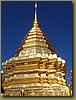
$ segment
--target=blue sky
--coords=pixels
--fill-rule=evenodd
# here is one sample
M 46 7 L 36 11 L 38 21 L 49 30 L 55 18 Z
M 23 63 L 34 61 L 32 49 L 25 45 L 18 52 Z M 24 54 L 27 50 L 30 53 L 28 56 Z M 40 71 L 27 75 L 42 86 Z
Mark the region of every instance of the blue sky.
M 50 42 L 56 50 L 60 57 L 66 60 L 67 72 L 66 76 L 67 75 L 68 75 L 73 66 L 72 65 L 72 2 L 70 1 L 60 2 L 56 2 L 46 1 L 48 2 L 42 1 L 44 2 L 40 1 L 38 3 L 38 18 L 40 25 L 41 28 L 46 35 L 47 35 Z M 28 32 L 32 25 L 34 18 L 34 3 L 33 1 L 28 2 L 24 1 L 26 2 L 17 1 L 19 2 L 9 2 L 5 1 L 7 2 L 1 2 L 1 21 L 2 30 L 1 37 L 2 35 L 1 40 L 2 44 L 1 49 L 2 62 L 8 59 L 14 55 L 17 49 L 24 37 Z M 67 80 L 68 82 L 68 79 Z

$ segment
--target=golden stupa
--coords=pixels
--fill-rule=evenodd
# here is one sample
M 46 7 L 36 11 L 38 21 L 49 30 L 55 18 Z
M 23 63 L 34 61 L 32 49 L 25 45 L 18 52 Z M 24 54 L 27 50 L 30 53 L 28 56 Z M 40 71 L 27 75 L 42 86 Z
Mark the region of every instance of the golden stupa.
M 66 85 L 65 72 L 66 74 L 66 64 L 65 60 L 60 57 L 56 52 L 52 45 L 49 43 L 48 39 L 41 29 L 39 23 L 38 24 L 37 11 L 37 2 L 35 2 L 35 16 L 32 28 L 30 30 L 24 39 L 13 57 L 8 60 L 7 60 L 4 62 L 2 64 L 3 67 L 6 72 L 6 73 L 2 82 L 2 87 L 4 91 L 3 96 L 69 96 L 69 89 Z

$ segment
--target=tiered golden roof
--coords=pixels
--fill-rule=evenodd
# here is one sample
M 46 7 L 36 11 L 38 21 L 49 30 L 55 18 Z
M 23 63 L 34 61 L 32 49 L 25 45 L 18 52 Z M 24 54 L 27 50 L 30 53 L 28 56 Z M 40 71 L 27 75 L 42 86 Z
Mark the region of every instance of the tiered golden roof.
M 65 76 L 66 68 L 65 60 L 59 57 L 56 52 L 55 50 L 49 42 L 47 37 L 46 36 L 42 31 L 38 22 L 37 13 L 37 1 L 35 4 L 35 17 L 32 28 L 30 30 L 24 39 L 16 52 L 16 54 L 11 58 L 2 64 L 3 65 L 5 70 L 6 70 L 6 75 L 4 77 L 5 81 L 4 79 L 2 86 L 4 87 L 5 93 L 4 95 L 11 96 L 58 96 L 56 95 L 65 96 L 69 96 L 69 91 L 67 86 L 66 85 L 66 81 L 64 77 Z

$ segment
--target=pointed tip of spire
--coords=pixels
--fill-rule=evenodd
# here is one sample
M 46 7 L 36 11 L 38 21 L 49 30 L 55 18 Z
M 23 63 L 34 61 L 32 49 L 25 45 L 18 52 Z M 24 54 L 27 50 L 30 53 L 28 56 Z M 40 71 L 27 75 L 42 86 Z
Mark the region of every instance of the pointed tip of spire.
M 35 1 L 35 6 L 34 7 L 35 11 L 34 22 L 34 26 L 38 26 L 38 19 L 37 10 L 38 4 L 37 6 L 37 1 Z
M 37 8 L 37 1 L 35 1 L 35 8 Z

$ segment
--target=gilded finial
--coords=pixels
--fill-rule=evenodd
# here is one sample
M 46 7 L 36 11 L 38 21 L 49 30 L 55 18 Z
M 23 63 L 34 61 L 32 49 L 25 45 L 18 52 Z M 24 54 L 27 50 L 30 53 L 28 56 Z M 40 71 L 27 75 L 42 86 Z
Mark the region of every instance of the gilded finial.
M 37 1 L 35 1 L 35 7 L 34 5 L 35 9 L 35 15 L 34 22 L 34 26 L 36 26 L 38 22 L 38 20 L 37 16 L 38 18 L 37 14 L 37 10 L 38 4 L 37 6 Z

